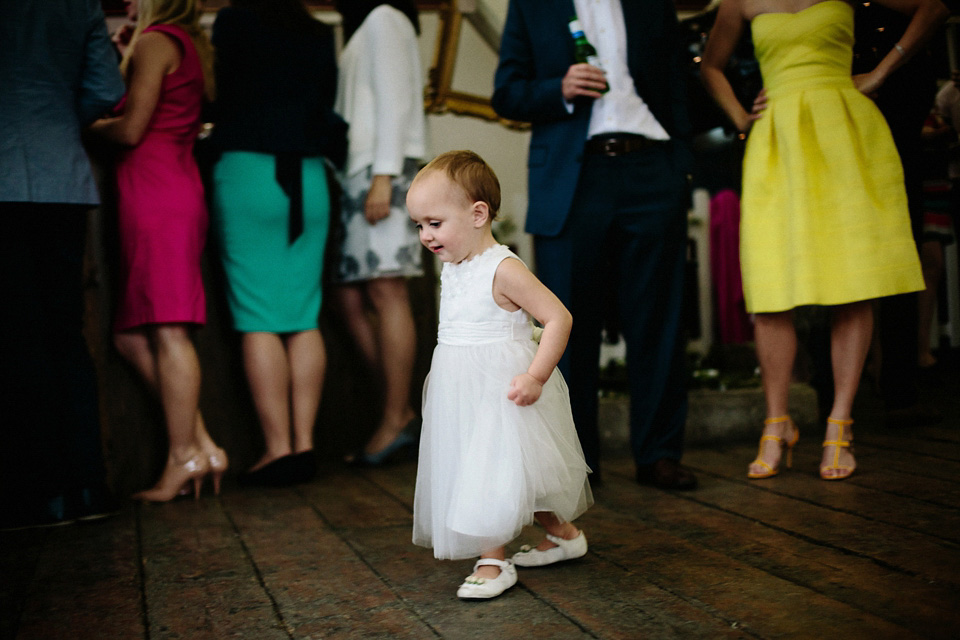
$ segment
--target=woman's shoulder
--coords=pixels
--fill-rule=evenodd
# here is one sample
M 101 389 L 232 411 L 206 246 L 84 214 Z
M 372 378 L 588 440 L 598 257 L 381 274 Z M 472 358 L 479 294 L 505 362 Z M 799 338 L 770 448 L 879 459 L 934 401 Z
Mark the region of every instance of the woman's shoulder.
M 189 38 L 189 35 L 185 29 L 181 26 L 174 24 L 164 23 L 166 24 L 157 24 L 146 27 L 143 31 L 140 37 L 142 38 L 148 34 L 165 34 L 176 39 Z
M 142 32 L 137 41 L 133 54 L 135 59 L 141 59 L 148 57 L 155 59 L 168 59 L 172 62 L 178 61 L 183 52 L 185 46 L 184 37 L 188 43 L 190 38 L 181 28 L 174 25 L 153 25 Z

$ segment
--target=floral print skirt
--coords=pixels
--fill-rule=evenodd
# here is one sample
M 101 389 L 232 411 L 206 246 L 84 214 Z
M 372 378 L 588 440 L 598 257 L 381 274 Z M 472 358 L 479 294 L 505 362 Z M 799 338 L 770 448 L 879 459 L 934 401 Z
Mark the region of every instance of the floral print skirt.
M 341 218 L 339 253 L 336 267 L 331 275 L 334 282 L 343 283 L 364 281 L 385 277 L 413 277 L 423 275 L 422 250 L 417 231 L 410 219 L 405 203 L 407 191 L 420 166 L 420 161 L 409 158 L 405 160 L 402 174 L 393 178 L 393 189 L 390 215 L 371 226 L 364 216 L 364 204 L 372 178 L 372 168 L 370 167 L 342 179 Z

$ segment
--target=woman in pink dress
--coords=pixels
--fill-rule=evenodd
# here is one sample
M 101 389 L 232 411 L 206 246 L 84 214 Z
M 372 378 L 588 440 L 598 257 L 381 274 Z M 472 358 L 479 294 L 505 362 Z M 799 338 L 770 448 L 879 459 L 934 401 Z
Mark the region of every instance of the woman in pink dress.
M 201 124 L 200 116 L 204 95 L 212 96 L 212 47 L 199 25 L 198 0 L 140 0 L 137 27 L 121 64 L 129 89 L 116 117 L 98 120 L 92 129 L 125 147 L 116 167 L 119 226 L 122 267 L 121 293 L 114 325 L 116 347 L 158 394 L 163 410 L 170 446 L 164 472 L 155 486 L 133 496 L 143 500 L 166 501 L 174 498 L 189 481 L 198 497 L 204 475 L 212 473 L 216 493 L 228 461 L 222 449 L 218 448 L 207 433 L 198 409 L 201 373 L 189 328 L 206 322 L 205 301 L 200 265 L 208 223 L 203 187 L 192 149 Z

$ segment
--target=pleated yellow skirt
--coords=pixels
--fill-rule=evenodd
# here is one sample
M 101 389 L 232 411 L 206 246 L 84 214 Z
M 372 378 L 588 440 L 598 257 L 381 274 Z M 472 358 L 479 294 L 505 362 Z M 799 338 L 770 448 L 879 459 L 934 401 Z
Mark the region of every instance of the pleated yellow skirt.
M 741 261 L 746 305 L 749 312 L 777 312 L 803 305 L 834 305 L 920 290 L 924 285 L 911 230 L 901 164 L 884 118 L 872 101 L 854 87 L 850 74 L 853 38 L 852 7 L 838 0 L 826 0 L 796 14 L 771 13 L 758 15 L 753 22 L 754 44 L 768 94 L 768 107 L 749 135 L 744 162 L 741 229 Z

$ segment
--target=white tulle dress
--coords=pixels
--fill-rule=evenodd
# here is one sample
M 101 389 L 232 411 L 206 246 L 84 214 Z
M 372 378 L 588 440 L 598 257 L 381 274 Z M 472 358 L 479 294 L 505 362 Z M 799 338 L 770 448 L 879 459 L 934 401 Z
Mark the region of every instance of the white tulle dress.
M 506 398 L 513 377 L 527 371 L 537 349 L 530 316 L 522 310 L 510 312 L 499 307 L 493 299 L 492 286 L 497 268 L 504 259 L 520 259 L 500 244 L 461 264 L 446 263 L 442 268 L 438 342 L 424 389 L 423 422 L 414 506 L 413 543 L 432 548 L 438 559 L 465 559 L 505 544 L 517 537 L 523 527 L 532 523 L 534 511 L 551 511 L 566 522 L 581 515 L 593 502 L 586 465 L 572 419 L 567 387 L 559 371 L 554 371 L 535 404 L 521 408 Z

